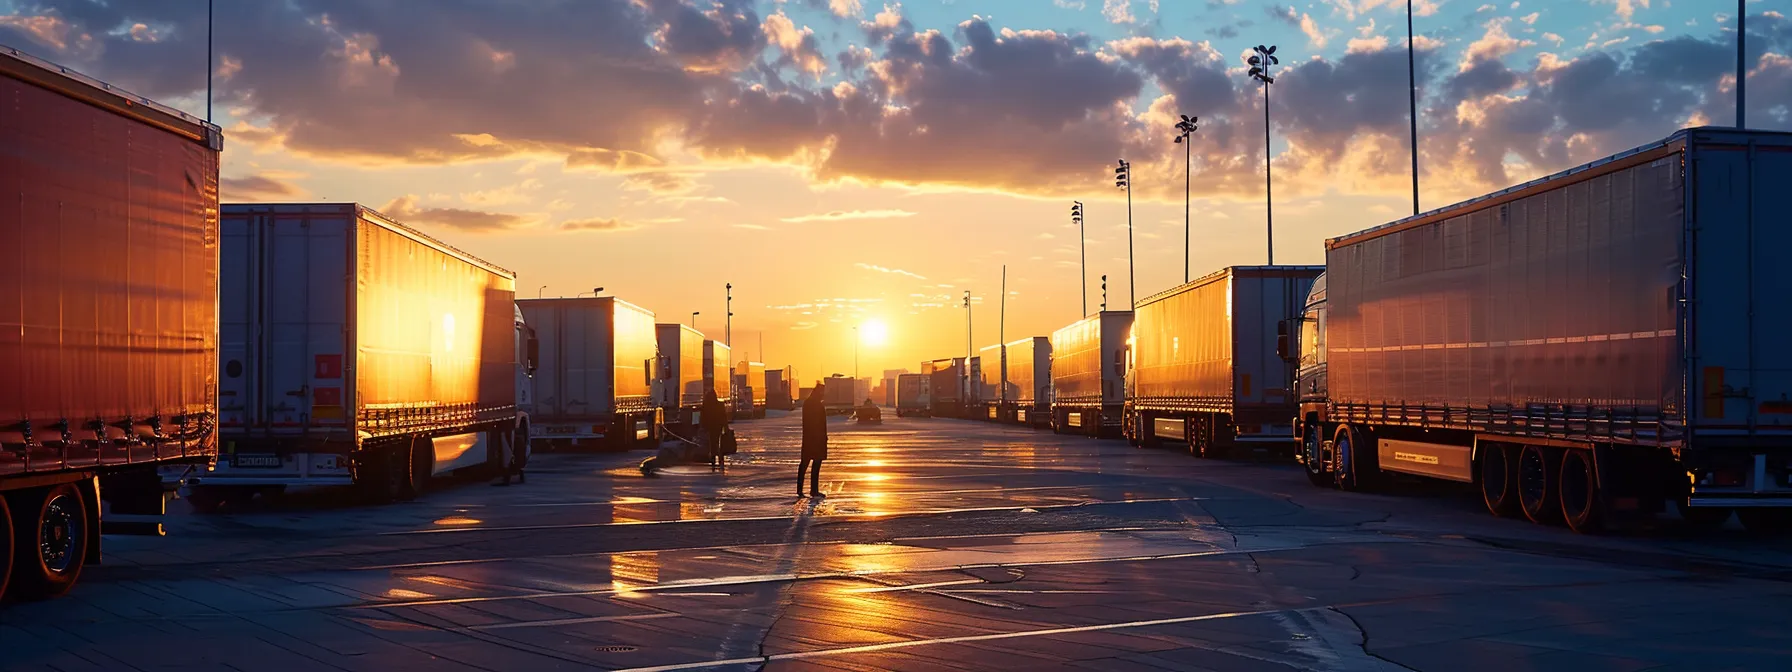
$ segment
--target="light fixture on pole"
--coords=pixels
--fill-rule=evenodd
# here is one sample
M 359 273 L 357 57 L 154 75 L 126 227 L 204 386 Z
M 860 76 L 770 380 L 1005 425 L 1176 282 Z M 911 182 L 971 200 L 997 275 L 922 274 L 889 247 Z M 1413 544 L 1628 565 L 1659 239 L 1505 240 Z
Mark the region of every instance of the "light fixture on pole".
M 1179 132 L 1174 141 L 1185 146 L 1185 265 L 1184 284 L 1190 281 L 1190 259 L 1192 242 L 1190 236 L 1190 206 L 1192 183 L 1192 134 L 1198 130 L 1198 118 L 1180 114 L 1180 120 L 1175 127 Z
M 967 354 L 964 359 L 963 380 L 960 385 L 960 389 L 961 399 L 968 399 L 969 385 L 969 373 L 970 361 L 974 353 L 972 333 L 972 293 L 967 289 L 964 293 L 964 304 L 966 316 L 967 342 Z
M 1079 229 L 1080 268 L 1079 277 L 1079 282 L 1082 306 L 1080 316 L 1087 316 L 1086 257 L 1086 238 L 1084 230 L 1084 207 L 1081 201 L 1074 201 L 1071 210 L 1071 218 L 1077 225 Z
M 855 387 L 859 375 L 860 341 L 861 339 L 859 326 L 853 326 L 854 338 L 854 373 Z M 855 388 L 855 396 L 856 394 L 856 386 Z
M 1250 69 L 1247 76 L 1263 83 L 1265 120 L 1266 223 L 1267 255 L 1268 264 L 1273 266 L 1273 200 L 1271 174 L 1271 165 L 1272 153 L 1270 135 L 1271 131 L 1270 118 L 1270 85 L 1274 83 L 1274 78 L 1271 74 L 1271 67 L 1279 63 L 1279 59 L 1275 56 L 1276 46 L 1257 45 L 1253 48 L 1254 54 L 1247 59 Z
M 1418 136 L 1418 126 L 1416 102 L 1416 61 L 1413 25 L 1413 0 L 1407 0 L 1407 21 L 1408 35 L 1407 46 L 1409 66 L 1409 98 L 1411 166 L 1413 214 L 1417 215 L 1420 211 L 1419 197 Z
M 1107 275 L 1103 274 L 1101 277 L 1100 285 L 1101 293 L 1100 311 L 1105 312 L 1107 309 Z
M 1132 188 L 1130 180 L 1130 163 L 1123 159 L 1119 159 L 1115 171 L 1116 187 L 1126 189 L 1127 199 L 1128 249 L 1129 283 L 1129 302 L 1136 301 L 1136 288 L 1133 259 L 1134 250 L 1133 233 L 1132 200 Z
M 547 285 L 542 285 L 538 290 L 538 299 L 542 298 L 542 292 L 546 289 Z
M 697 322 L 697 318 L 700 314 L 700 311 L 693 311 L 691 314 L 691 327 L 695 330 Z

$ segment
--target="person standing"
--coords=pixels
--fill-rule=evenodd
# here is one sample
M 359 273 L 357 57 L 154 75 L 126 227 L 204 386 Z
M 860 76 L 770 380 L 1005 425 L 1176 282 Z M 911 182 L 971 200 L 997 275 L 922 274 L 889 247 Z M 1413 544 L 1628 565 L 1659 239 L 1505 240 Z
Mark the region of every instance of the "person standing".
M 817 497 L 824 496 L 819 488 L 821 465 L 827 456 L 828 431 L 826 409 L 823 399 L 823 383 L 818 383 L 803 404 L 802 421 L 803 428 L 797 488 L 799 498 L 804 494 L 802 486 L 805 472 L 810 474 L 810 494 Z
M 727 428 L 727 410 L 713 390 L 709 390 L 701 407 L 701 427 L 704 434 L 703 441 L 712 470 L 725 468 L 724 457 L 721 448 L 723 435 Z

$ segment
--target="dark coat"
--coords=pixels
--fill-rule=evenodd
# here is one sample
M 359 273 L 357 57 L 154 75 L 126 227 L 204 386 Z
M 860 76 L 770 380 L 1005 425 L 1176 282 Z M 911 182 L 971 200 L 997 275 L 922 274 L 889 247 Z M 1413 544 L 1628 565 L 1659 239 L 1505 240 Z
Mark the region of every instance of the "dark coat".
M 828 420 L 825 406 L 819 395 L 812 395 L 804 401 L 802 418 L 803 434 L 801 452 L 801 459 L 824 460 L 828 455 Z
M 700 409 L 700 424 L 702 429 L 712 437 L 718 437 L 727 427 L 727 407 L 712 393 L 707 396 Z

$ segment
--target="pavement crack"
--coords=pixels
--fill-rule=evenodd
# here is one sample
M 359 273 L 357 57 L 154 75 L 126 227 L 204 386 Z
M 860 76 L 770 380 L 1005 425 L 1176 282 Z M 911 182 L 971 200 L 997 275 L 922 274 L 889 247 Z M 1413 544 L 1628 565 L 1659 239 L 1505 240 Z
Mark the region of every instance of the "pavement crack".
M 1376 660 L 1401 670 L 1414 670 L 1414 669 L 1377 654 L 1370 650 L 1370 634 L 1360 621 L 1342 609 L 1335 606 L 1327 608 L 1329 611 L 1337 613 L 1350 621 L 1362 638 L 1360 646 L 1364 654 Z

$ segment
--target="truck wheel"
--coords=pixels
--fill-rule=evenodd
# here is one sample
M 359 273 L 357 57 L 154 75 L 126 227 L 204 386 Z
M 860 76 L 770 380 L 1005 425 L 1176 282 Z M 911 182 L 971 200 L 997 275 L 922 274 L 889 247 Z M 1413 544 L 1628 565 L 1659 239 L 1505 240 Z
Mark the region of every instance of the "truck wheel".
M 1484 503 L 1490 513 L 1498 517 L 1511 518 L 1522 515 L 1517 486 L 1517 448 L 1501 444 L 1488 444 L 1487 448 L 1481 451 L 1477 466 L 1477 475 Z
M 1689 507 L 1683 497 L 1675 501 L 1677 511 L 1681 517 L 1689 531 L 1696 533 L 1707 533 L 1719 529 L 1727 522 L 1731 515 L 1732 509 L 1725 507 Z
M 1563 522 L 1558 491 L 1561 458 L 1556 450 L 1548 447 L 1532 445 L 1526 445 L 1520 448 L 1518 489 L 1521 508 L 1530 521 L 1540 524 L 1555 524 Z
M 1373 458 L 1374 451 L 1367 435 L 1353 426 L 1339 424 L 1339 429 L 1331 439 L 1331 482 L 1344 491 L 1356 491 L 1369 488 L 1380 471 Z
M 1303 468 L 1310 483 L 1315 486 L 1324 488 L 1333 486 L 1332 476 L 1325 471 L 1322 443 L 1320 435 L 1321 429 L 1315 422 L 1307 425 L 1303 436 L 1302 453 Z
M 1768 535 L 1777 536 L 1785 534 L 1792 530 L 1792 509 L 1776 508 L 1755 508 L 1751 507 L 1738 509 L 1736 513 L 1742 525 L 1751 533 L 1759 535 Z
M 1587 450 L 1571 449 L 1562 453 L 1558 484 L 1560 494 L 1559 503 L 1564 520 L 1575 533 L 1594 534 L 1603 529 L 1603 502 L 1591 452 Z
M 20 511 L 14 526 L 14 575 L 10 593 L 14 598 L 29 600 L 53 598 L 66 593 L 78 579 L 87 555 L 88 534 L 86 504 L 75 485 L 65 483 L 44 489 L 27 491 L 12 502 Z
M 5 496 L 0 493 L 0 600 L 4 600 L 7 593 L 7 586 L 14 560 L 15 534 L 12 515 Z

